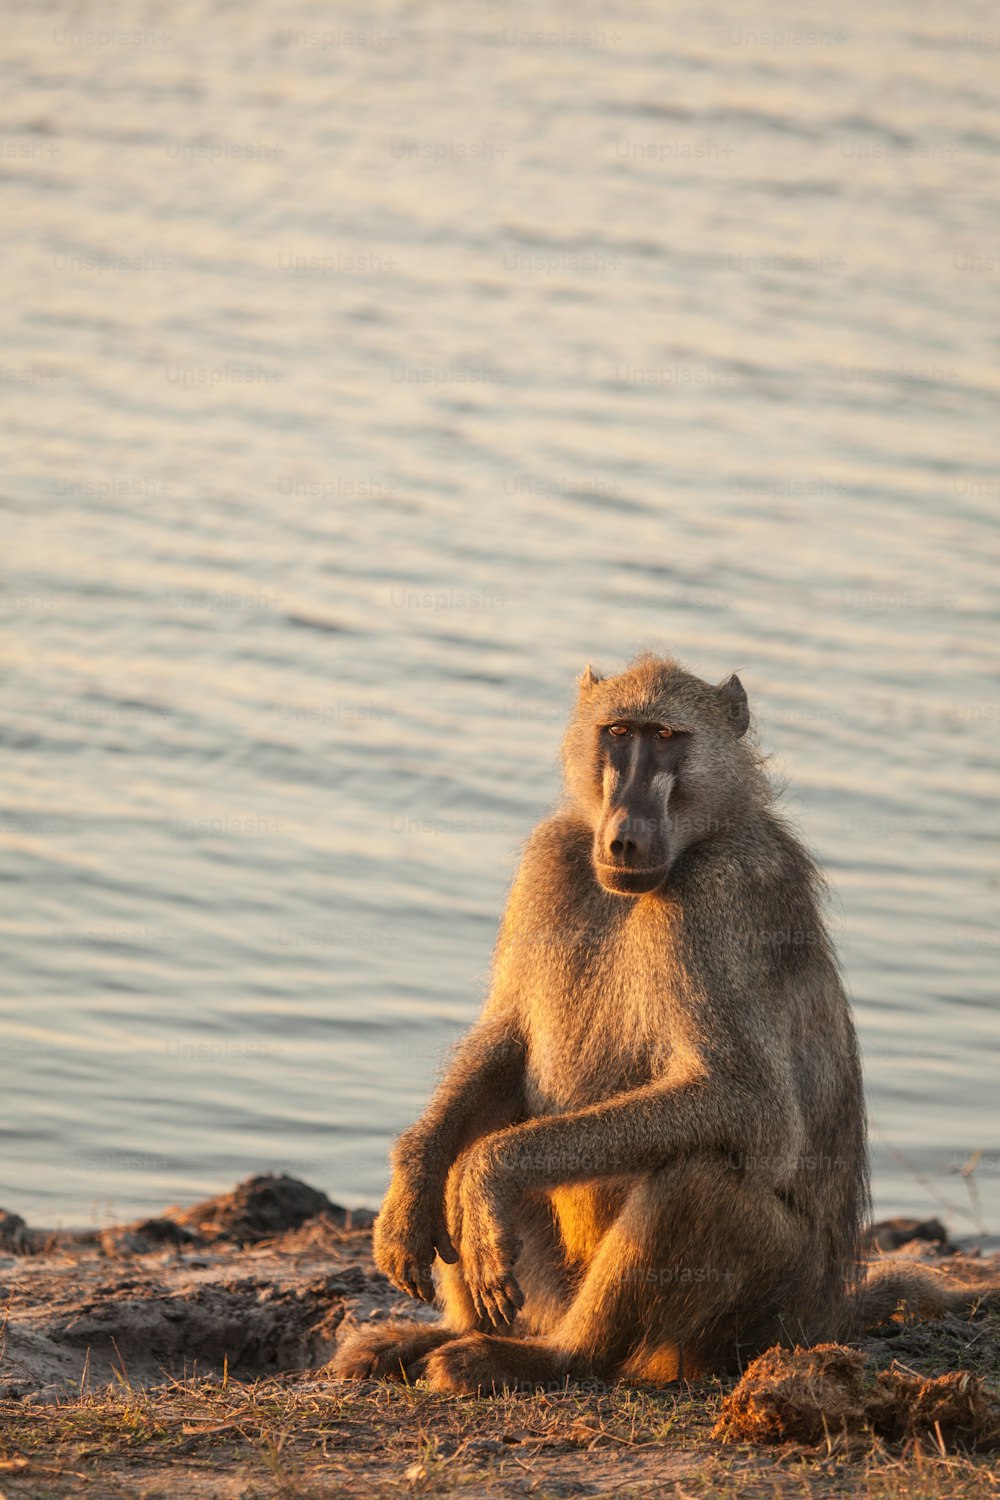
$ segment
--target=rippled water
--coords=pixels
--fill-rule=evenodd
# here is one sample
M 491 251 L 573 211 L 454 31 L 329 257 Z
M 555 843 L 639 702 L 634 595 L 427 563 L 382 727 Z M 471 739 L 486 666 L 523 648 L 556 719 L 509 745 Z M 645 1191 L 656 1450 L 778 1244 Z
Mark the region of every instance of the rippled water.
M 646 645 L 673 650 L 705 677 L 741 671 L 799 825 L 832 877 L 837 933 L 866 1051 L 880 1211 L 940 1210 L 955 1231 L 1000 1227 L 1000 1134 L 996 1105 L 996 735 L 998 150 L 995 13 L 986 4 L 843 4 L 832 17 L 732 4 L 506 8 L 450 2 L 346 8 L 170 4 L 117 16 L 85 5 L 7 10 L 0 136 L 5 193 L 3 623 L 8 642 L 0 810 L 6 960 L 2 969 L 4 1203 L 45 1222 L 146 1211 L 268 1167 L 296 1172 L 349 1204 L 378 1199 L 390 1136 L 418 1111 L 447 1047 L 476 1013 L 517 846 L 557 794 L 556 751 L 574 677 L 587 658 L 612 669 Z M 971 1185 L 957 1170 L 980 1150 Z

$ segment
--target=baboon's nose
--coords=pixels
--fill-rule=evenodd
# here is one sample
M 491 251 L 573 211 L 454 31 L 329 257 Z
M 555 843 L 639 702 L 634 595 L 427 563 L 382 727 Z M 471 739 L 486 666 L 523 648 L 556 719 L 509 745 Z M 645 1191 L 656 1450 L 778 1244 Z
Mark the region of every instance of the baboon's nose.
M 611 841 L 609 848 L 611 855 L 618 859 L 626 860 L 634 857 L 638 851 L 634 839 L 623 837 L 617 837 Z
M 645 857 L 648 845 L 648 837 L 636 825 L 636 821 L 623 811 L 610 818 L 605 837 L 605 848 L 609 859 L 615 862 L 625 864 L 641 864 Z

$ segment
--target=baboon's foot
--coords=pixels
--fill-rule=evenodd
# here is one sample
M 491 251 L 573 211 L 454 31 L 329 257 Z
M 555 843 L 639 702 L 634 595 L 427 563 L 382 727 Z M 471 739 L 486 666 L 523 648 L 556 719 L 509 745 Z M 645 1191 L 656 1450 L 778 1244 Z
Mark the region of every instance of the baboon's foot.
M 453 1330 L 414 1321 L 392 1320 L 370 1329 L 361 1329 L 349 1335 L 327 1367 L 330 1374 L 342 1379 L 386 1379 L 411 1382 L 423 1375 L 426 1358 L 431 1352 L 456 1337 Z
M 425 1361 L 425 1374 L 432 1389 L 458 1395 L 499 1394 L 506 1391 L 533 1390 L 539 1386 L 561 1390 L 566 1381 L 580 1377 L 584 1372 L 573 1368 L 573 1362 L 566 1354 L 538 1341 L 503 1337 L 480 1333 L 470 1333 L 454 1338 L 431 1353 Z

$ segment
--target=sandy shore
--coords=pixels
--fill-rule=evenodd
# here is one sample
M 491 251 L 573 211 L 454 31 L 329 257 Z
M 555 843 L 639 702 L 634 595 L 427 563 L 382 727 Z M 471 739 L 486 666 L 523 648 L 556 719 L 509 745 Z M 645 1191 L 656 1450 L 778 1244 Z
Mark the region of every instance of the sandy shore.
M 168 1209 L 161 1218 L 97 1231 L 46 1233 L 9 1214 L 0 1217 L 0 1267 L 6 1310 L 0 1378 L 0 1495 L 261 1496 L 420 1494 L 517 1495 L 774 1494 L 995 1495 L 995 1455 L 970 1453 L 962 1429 L 899 1442 L 831 1430 L 821 1445 L 724 1443 L 711 1434 L 733 1382 L 662 1390 L 626 1389 L 457 1401 L 421 1389 L 335 1382 L 322 1373 L 346 1327 L 420 1309 L 396 1292 L 371 1263 L 370 1213 L 347 1214 L 315 1190 L 287 1178 L 258 1178 L 192 1209 Z M 990 1401 L 1000 1379 L 1000 1315 L 982 1314 L 934 1323 L 888 1325 L 860 1346 L 872 1371 L 894 1369 L 922 1377 L 967 1370 Z M 883 1231 L 882 1239 L 968 1283 L 1000 1280 L 997 1258 L 958 1254 L 934 1238 L 910 1240 L 908 1226 Z

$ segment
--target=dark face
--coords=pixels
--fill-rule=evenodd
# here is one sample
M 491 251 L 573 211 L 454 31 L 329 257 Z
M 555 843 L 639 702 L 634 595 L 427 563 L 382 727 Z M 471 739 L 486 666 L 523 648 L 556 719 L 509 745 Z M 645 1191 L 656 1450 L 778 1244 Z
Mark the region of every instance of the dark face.
M 671 812 L 672 798 L 676 806 L 679 779 L 690 734 L 661 723 L 619 720 L 597 726 L 603 790 L 603 807 L 596 829 L 592 855 L 597 878 L 606 891 L 635 897 L 661 886 L 682 846 Z

